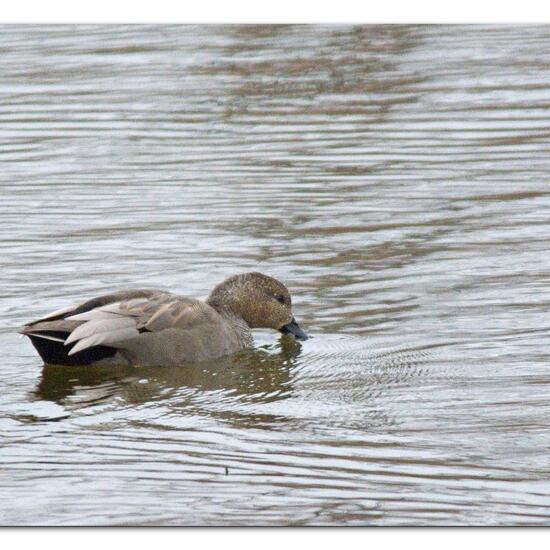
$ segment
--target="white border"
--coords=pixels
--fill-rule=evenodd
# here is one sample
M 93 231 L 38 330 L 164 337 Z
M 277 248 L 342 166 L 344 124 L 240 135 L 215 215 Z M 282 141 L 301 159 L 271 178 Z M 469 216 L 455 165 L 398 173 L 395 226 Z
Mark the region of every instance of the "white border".
M 550 22 L 550 3 L 543 0 L 526 0 L 511 2 L 504 0 L 465 0 L 451 2 L 442 0 L 385 0 L 380 2 L 365 0 L 342 0 L 321 2 L 323 0 L 280 0 L 269 2 L 258 0 L 201 0 L 197 2 L 181 0 L 159 0 L 144 2 L 137 0 L 97 0 L 93 1 L 61 0 L 17 0 L 13 2 L 4 1 L 0 13 L 0 23 L 112 23 L 116 22 L 141 23 L 338 23 L 527 23 Z
M 134 550 L 157 548 L 221 548 L 225 550 L 280 550 L 282 544 L 289 550 L 299 544 L 301 548 L 312 548 L 316 550 L 342 548 L 349 550 L 371 548 L 382 549 L 405 548 L 409 550 L 471 550 L 493 548 L 504 550 L 510 548 L 527 547 L 531 550 L 548 548 L 547 530 L 533 529 L 424 529 L 336 528 L 302 529 L 298 528 L 280 529 L 127 529 L 17 529 L 0 531 L 0 539 L 5 548 L 18 548 L 23 545 L 44 550 L 95 550 L 99 548 L 130 548 Z

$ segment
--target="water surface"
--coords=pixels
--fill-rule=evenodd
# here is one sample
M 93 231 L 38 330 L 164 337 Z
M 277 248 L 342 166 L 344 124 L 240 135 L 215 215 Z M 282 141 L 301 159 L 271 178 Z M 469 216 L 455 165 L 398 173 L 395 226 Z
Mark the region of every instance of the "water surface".
M 550 297 L 550 69 L 550 27 L 436 26 L 3 26 L 0 35 L 0 341 L 3 355 L 0 382 L 0 524 L 30 525 L 517 525 L 550 523 L 550 355 L 547 349 Z M 266 331 L 256 334 L 257 348 L 220 361 L 178 369 L 44 369 L 29 343 L 13 333 L 22 323 L 77 300 L 125 287 L 158 287 L 202 298 L 227 275 L 258 269 L 283 280 L 293 292 L 296 317 L 313 338 L 299 346 Z

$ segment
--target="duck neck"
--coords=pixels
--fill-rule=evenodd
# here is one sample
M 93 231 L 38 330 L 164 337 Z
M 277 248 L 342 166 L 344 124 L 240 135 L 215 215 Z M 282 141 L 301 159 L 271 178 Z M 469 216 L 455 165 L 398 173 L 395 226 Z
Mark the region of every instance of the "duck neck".
M 232 321 L 242 323 L 248 326 L 242 317 L 231 308 L 225 304 L 215 299 L 209 298 L 205 302 L 210 306 L 219 314 L 223 317 Z
M 238 340 L 244 348 L 253 344 L 253 337 L 249 326 L 243 318 L 226 305 L 218 302 L 214 299 L 209 298 L 207 302 L 219 315 L 231 324 L 235 331 Z

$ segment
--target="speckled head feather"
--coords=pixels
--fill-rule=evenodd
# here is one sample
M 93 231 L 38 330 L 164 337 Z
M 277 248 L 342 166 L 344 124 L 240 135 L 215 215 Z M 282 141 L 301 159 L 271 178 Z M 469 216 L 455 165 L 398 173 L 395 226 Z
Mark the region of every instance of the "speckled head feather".
M 208 298 L 207 303 L 219 312 L 227 311 L 243 319 L 250 328 L 270 328 L 278 330 L 293 321 L 290 292 L 281 282 L 273 278 L 257 272 L 251 272 L 233 276 L 216 286 Z

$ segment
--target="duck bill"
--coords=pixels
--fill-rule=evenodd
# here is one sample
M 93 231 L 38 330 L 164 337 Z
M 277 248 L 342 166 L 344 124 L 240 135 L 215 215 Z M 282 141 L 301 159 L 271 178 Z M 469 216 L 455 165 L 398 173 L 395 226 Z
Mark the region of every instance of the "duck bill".
M 308 339 L 307 335 L 300 327 L 294 318 L 292 318 L 291 322 L 281 327 L 279 330 L 283 335 L 292 335 L 295 339 L 304 341 Z

